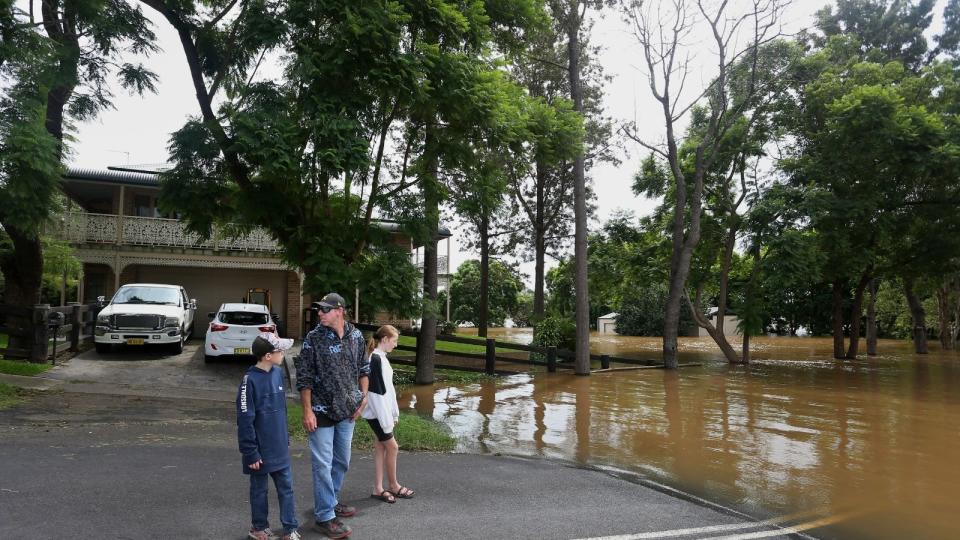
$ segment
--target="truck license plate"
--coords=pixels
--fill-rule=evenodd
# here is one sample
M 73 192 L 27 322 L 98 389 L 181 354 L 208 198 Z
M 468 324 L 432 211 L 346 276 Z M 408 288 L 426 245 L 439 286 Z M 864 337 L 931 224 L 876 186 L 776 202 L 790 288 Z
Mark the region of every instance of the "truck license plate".
M 251 352 L 250 348 L 234 348 L 234 354 L 240 355 L 243 354 L 250 354 Z
M 130 345 L 143 345 L 144 343 L 144 339 L 140 338 L 131 338 L 127 339 L 127 344 Z

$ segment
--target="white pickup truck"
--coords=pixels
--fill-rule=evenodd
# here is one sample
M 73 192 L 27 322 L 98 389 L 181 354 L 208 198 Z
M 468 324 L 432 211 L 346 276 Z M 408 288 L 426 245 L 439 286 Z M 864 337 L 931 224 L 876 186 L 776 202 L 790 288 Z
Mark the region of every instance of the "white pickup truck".
M 192 330 L 196 305 L 196 299 L 189 299 L 183 286 L 160 284 L 127 284 L 119 288 L 110 301 L 98 314 L 94 334 L 96 350 L 100 353 L 110 352 L 114 345 L 142 346 L 151 344 L 168 345 L 176 354 L 180 353 Z M 100 296 L 99 300 L 102 304 L 106 298 Z

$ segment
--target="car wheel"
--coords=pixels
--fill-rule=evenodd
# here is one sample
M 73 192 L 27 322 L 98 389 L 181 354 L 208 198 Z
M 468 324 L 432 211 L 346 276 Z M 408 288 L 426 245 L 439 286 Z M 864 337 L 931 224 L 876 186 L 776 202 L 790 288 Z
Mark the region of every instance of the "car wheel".
M 106 354 L 111 352 L 112 348 L 111 344 L 107 343 L 96 343 L 95 346 L 97 353 L 102 354 Z

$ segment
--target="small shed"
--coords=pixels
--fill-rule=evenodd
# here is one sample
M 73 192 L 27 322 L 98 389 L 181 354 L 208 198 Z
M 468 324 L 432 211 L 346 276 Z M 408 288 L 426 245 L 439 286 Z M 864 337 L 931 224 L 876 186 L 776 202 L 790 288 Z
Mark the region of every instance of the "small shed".
M 613 312 L 602 316 L 597 319 L 597 329 L 599 334 L 616 333 L 616 319 L 619 313 Z

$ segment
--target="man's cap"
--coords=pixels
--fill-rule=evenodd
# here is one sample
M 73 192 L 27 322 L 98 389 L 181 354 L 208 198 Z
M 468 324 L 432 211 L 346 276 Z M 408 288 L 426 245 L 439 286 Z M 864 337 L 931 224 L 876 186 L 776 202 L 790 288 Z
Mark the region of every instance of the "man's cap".
M 263 332 L 258 335 L 254 340 L 252 346 L 252 351 L 255 357 L 260 358 L 274 351 L 284 351 L 292 347 L 293 343 L 293 339 L 289 339 L 279 338 L 275 333 Z
M 346 302 L 341 295 L 332 292 L 323 297 L 319 303 L 319 305 L 323 307 L 336 308 L 342 308 L 346 306 Z

